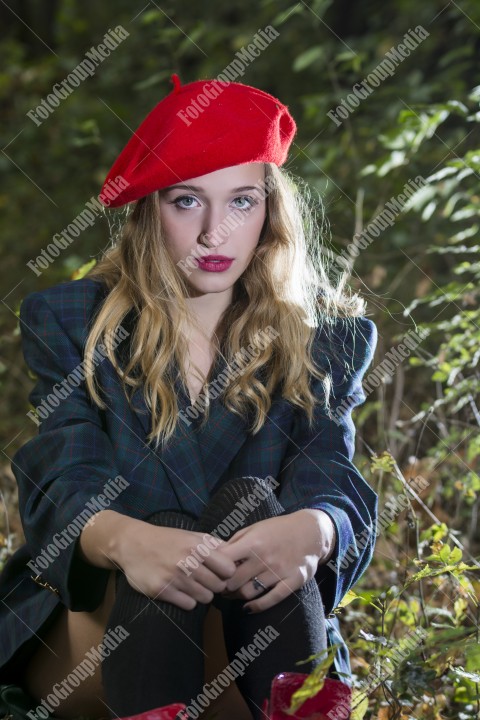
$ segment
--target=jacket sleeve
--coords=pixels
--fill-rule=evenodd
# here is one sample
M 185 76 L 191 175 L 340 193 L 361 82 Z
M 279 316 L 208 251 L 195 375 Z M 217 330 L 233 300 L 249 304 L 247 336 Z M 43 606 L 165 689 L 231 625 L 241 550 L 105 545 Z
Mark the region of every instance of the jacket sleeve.
M 73 611 L 93 611 L 103 598 L 110 571 L 87 563 L 78 554 L 78 538 L 84 526 L 95 512 L 108 507 L 122 513 L 122 499 L 113 449 L 109 438 L 102 428 L 102 415 L 86 394 L 81 343 L 72 340 L 41 293 L 32 293 L 23 300 L 20 310 L 20 324 L 24 357 L 27 364 L 37 377 L 36 383 L 28 398 L 40 414 L 38 434 L 23 445 L 12 458 L 12 467 L 19 489 L 19 510 L 31 559 L 32 577 L 36 574 L 58 591 L 62 603 Z
M 373 357 L 377 339 L 376 327 L 372 321 L 364 317 L 338 319 L 330 335 L 323 327 L 317 331 L 314 348 L 314 358 L 317 365 L 332 374 L 332 389 L 330 395 L 330 414 L 322 407 L 323 387 L 320 379 L 313 378 L 311 389 L 320 401 L 314 408 L 314 426 L 310 430 L 305 412 L 295 412 L 295 418 L 286 453 L 281 467 L 279 500 L 289 512 L 305 508 L 321 509 L 330 516 L 336 528 L 337 540 L 334 552 L 328 563 L 319 565 L 316 576 L 326 613 L 330 613 L 364 572 L 372 557 L 374 548 L 377 507 L 377 496 L 352 463 L 355 447 L 355 429 L 351 416 L 352 409 L 366 400 L 361 381 Z

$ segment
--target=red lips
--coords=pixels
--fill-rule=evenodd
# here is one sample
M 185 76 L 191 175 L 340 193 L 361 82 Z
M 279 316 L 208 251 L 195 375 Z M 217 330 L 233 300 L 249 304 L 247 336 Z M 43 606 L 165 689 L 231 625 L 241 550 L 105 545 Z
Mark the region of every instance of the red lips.
M 216 255 L 205 255 L 207 256 L 202 256 L 200 259 L 203 261 L 212 261 L 216 260 L 223 261 L 230 261 L 234 259 L 226 256 Z

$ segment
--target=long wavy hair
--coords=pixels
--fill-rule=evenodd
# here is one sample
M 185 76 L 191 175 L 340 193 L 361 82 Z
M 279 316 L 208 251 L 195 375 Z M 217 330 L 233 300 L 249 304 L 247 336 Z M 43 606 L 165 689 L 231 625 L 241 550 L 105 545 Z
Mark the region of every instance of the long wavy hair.
M 265 184 L 269 189 L 266 198 L 266 219 L 252 260 L 233 288 L 232 302 L 222 315 L 213 335 L 214 350 L 230 365 L 246 347 L 258 345 L 254 340 L 268 327 L 277 333 L 226 386 L 222 393 L 222 401 L 228 409 L 247 418 L 252 411 L 255 419 L 248 430 L 255 435 L 264 424 L 274 390 L 280 386 L 282 397 L 305 412 L 311 426 L 314 407 L 319 400 L 311 391 L 310 375 L 321 379 L 325 406 L 328 411 L 332 377 L 314 363 L 312 355 L 313 338 L 319 325 L 329 329 L 338 317 L 353 318 L 365 314 L 365 301 L 346 287 L 347 273 L 335 274 L 335 283 L 330 277 L 328 254 L 322 241 L 325 225 L 320 201 L 303 181 L 271 163 L 265 163 Z M 182 327 L 194 327 L 203 332 L 188 309 L 185 299 L 189 294 L 185 275 L 172 260 L 165 246 L 158 191 L 137 200 L 116 238 L 87 276 L 106 284 L 108 292 L 90 328 L 85 347 L 86 381 L 92 400 L 101 408 L 107 407 L 101 397 L 91 358 L 98 343 L 104 342 L 108 357 L 120 377 L 129 402 L 134 391 L 141 385 L 152 420 L 152 429 L 147 439 L 165 447 L 180 420 L 172 368 L 177 367 L 177 375 L 187 388 L 184 362 L 189 352 Z M 121 364 L 109 339 L 132 312 L 133 330 L 128 339 L 128 358 Z M 208 420 L 209 410 L 207 378 L 198 371 L 204 390 L 204 423 Z M 169 309 L 173 303 L 177 311 L 177 321 L 173 322 Z

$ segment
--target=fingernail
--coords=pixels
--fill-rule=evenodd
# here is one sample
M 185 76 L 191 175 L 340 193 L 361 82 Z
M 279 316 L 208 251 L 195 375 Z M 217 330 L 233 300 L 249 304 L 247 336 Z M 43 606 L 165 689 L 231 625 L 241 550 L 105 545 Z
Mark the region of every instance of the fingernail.
M 252 614 L 253 612 L 253 611 L 250 607 L 246 606 L 244 606 L 243 605 L 242 610 L 244 613 Z

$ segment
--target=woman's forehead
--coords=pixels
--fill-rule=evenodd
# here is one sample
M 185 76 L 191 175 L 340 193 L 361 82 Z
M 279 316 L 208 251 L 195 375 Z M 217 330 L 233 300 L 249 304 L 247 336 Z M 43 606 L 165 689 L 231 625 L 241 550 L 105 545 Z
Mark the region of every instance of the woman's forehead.
M 177 183 L 165 189 L 168 190 L 177 185 L 216 187 L 224 189 L 228 186 L 239 187 L 244 185 L 253 186 L 257 183 L 265 178 L 265 168 L 264 163 L 248 163 L 239 165 L 231 166 L 221 169 Z

